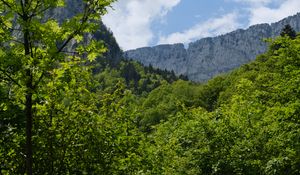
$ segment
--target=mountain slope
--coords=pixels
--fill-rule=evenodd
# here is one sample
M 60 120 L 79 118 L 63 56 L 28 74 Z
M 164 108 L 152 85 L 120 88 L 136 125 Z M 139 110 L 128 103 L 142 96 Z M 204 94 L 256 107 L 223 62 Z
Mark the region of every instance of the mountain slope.
M 153 47 L 147 47 L 125 52 L 125 57 L 129 59 L 136 60 L 146 65 L 151 65 L 158 68 L 172 70 L 177 74 L 182 74 L 187 75 L 190 80 L 200 82 L 206 81 L 216 75 L 233 69 L 251 61 L 258 55 L 264 53 L 267 49 L 267 45 L 262 39 L 278 36 L 281 30 L 286 24 L 290 24 L 297 32 L 300 31 L 300 13 L 293 16 L 288 17 L 278 22 L 271 24 L 261 24 L 252 26 L 245 30 L 240 29 L 227 34 L 215 37 L 204 38 L 189 44 L 188 48 L 186 50 L 183 44 L 164 45 L 160 45 Z
M 109 65 L 114 66 L 120 61 L 123 53 L 115 39 L 112 32 L 105 25 L 100 19 L 99 22 L 99 28 L 96 32 L 87 34 L 85 37 L 84 42 L 88 42 L 92 39 L 94 39 L 98 41 L 103 41 L 107 49 L 107 52 L 103 54 L 103 58 L 98 58 L 98 62 L 101 62 L 101 64 Z M 46 16 L 48 17 L 46 18 L 53 18 L 57 20 L 61 23 L 67 19 L 69 19 L 74 16 L 78 14 L 79 12 L 83 11 L 84 5 L 83 7 L 83 2 L 80 0 L 67 0 L 65 1 L 66 5 L 62 8 L 57 8 L 51 11 L 47 12 Z M 69 49 L 72 49 L 74 46 L 74 42 L 70 42 L 68 46 Z
M 145 171 L 154 174 L 241 174 L 249 175 L 258 174 L 264 175 L 299 174 L 300 152 L 300 122 L 299 118 L 300 114 L 300 36 L 295 39 L 287 37 L 278 37 L 275 41 L 271 42 L 268 51 L 249 64 L 244 65 L 228 74 L 216 77 L 210 80 L 205 84 L 195 85 L 182 82 L 177 82 L 167 86 L 161 86 L 150 93 L 143 105 L 143 123 L 153 125 L 156 120 L 161 122 L 154 127 L 153 133 L 148 136 L 149 140 L 144 148 L 145 152 L 142 156 L 148 164 Z M 176 105 L 175 100 L 182 102 L 184 106 Z M 193 106 L 189 105 L 191 99 Z

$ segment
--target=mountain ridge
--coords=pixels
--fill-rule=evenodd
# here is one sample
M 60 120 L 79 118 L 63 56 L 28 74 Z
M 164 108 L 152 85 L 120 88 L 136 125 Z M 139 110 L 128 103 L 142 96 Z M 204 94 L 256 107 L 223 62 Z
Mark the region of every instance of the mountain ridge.
M 267 49 L 268 44 L 262 40 L 265 38 L 273 38 L 279 35 L 284 25 L 289 24 L 298 32 L 300 31 L 300 13 L 288 17 L 274 23 L 268 24 L 266 23 L 253 25 L 245 29 L 238 29 L 229 33 L 213 37 L 208 37 L 189 43 L 186 49 L 182 43 L 172 44 L 164 44 L 151 47 L 144 47 L 124 52 L 124 57 L 130 59 L 138 61 L 145 65 L 152 65 L 153 67 L 173 71 L 178 75 L 182 74 L 187 76 L 190 80 L 198 82 L 204 82 L 221 73 L 224 73 L 251 61 L 255 59 L 257 55 L 264 53 Z

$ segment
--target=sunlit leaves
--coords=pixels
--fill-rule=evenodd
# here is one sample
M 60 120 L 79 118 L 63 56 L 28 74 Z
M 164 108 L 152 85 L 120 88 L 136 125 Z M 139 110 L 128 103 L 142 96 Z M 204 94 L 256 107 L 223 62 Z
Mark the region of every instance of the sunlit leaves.
M 16 174 L 24 174 L 24 160 L 30 157 L 24 153 L 24 147 L 25 107 L 34 113 L 26 119 L 33 119 L 33 152 L 34 174 L 75 174 L 79 172 L 104 174 L 107 156 L 103 156 L 109 148 L 104 141 L 105 137 L 99 127 L 96 95 L 90 91 L 93 87 L 90 68 L 86 65 L 87 61 L 92 61 L 106 51 L 103 43 L 91 40 L 87 33 L 96 31 L 99 23 L 100 15 L 104 14 L 108 5 L 112 2 L 111 0 L 101 1 L 77 1 L 82 4 L 83 8 L 77 9 L 78 13 L 68 19 L 60 19 L 51 15 L 58 10 L 64 11 L 65 6 L 74 2 L 61 0 L 41 0 L 23 1 L 5 0 L 0 2 L 0 34 L 1 48 L 0 61 L 1 83 L 0 90 L 7 93 L 0 102 L 1 124 L 1 145 L 0 152 L 1 160 L 0 165 L 1 173 Z M 83 50 L 79 53 L 76 48 L 82 45 Z M 32 98 L 32 102 L 28 103 L 28 97 Z M 89 164 L 91 160 L 98 163 Z M 100 151 L 97 146 L 106 151 Z M 10 135 L 5 137 L 6 133 Z
M 91 62 L 93 61 L 98 57 L 102 56 L 103 53 L 107 51 L 108 50 L 104 47 L 103 42 L 99 42 L 99 41 L 92 40 L 87 46 L 83 45 L 79 46 L 76 50 L 80 55 L 86 55 L 87 59 Z
M 208 104 L 213 103 L 219 99 L 218 106 L 210 113 L 203 111 L 195 112 L 195 108 L 189 109 L 185 115 L 179 112 L 168 117 L 168 119 L 155 127 L 155 132 L 149 136 L 148 155 L 149 171 L 158 174 L 272 174 L 299 174 L 299 165 L 300 146 L 299 113 L 299 63 L 299 38 L 292 40 L 288 38 L 277 38 L 271 45 L 271 49 L 254 62 L 241 68 L 226 76 L 214 79 L 200 92 L 211 92 L 213 95 L 203 94 L 209 97 L 214 96 L 214 100 L 207 100 Z M 185 173 L 179 173 L 183 168 Z M 181 120 L 184 115 L 186 120 Z
M 271 42 L 270 50 L 252 63 L 245 65 L 228 75 L 218 77 L 203 85 L 180 81 L 170 84 L 162 76 L 153 73 L 153 68 L 146 69 L 134 62 L 122 62 L 117 69 L 104 68 L 97 76 L 92 76 L 90 63 L 107 51 L 103 42 L 91 39 L 91 33 L 97 29 L 100 16 L 107 12 L 106 8 L 112 1 L 95 1 L 85 0 L 87 9 L 80 9 L 83 13 L 87 10 L 86 14 L 76 14 L 69 19 L 60 20 L 45 18 L 41 11 L 63 6 L 65 1 L 32 1 L 25 10 L 32 19 L 22 23 L 22 10 L 19 5 L 9 0 L 7 7 L 0 1 L 0 12 L 12 12 L 1 16 L 2 29 L 0 31 L 4 34 L 14 25 L 12 17 L 19 18 L 14 22 L 18 22 L 17 29 L 21 31 L 29 30 L 30 45 L 29 54 L 25 54 L 22 36 L 17 35 L 12 41 L 11 34 L 1 36 L 0 63 L 0 115 L 1 119 L 0 156 L 1 174 L 24 174 L 24 122 L 25 95 L 30 92 L 33 98 L 34 126 L 33 134 L 35 174 L 299 174 L 300 152 L 300 118 L 300 95 L 299 56 L 300 42 L 299 37 L 293 40 L 286 37 L 281 37 Z

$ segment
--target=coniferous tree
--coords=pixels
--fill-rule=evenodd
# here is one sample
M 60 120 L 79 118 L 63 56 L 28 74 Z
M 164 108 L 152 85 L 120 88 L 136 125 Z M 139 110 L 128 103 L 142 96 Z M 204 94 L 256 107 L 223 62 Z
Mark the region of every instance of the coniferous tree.
M 282 37 L 287 36 L 291 38 L 291 39 L 295 39 L 297 35 L 295 30 L 288 24 L 286 25 L 285 25 L 280 34 Z

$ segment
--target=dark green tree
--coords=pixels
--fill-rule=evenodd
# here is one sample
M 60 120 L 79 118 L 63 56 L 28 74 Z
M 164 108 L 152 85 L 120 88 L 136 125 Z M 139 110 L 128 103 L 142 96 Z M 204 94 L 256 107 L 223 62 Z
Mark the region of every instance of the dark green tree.
M 286 25 L 285 25 L 280 34 L 282 37 L 287 36 L 291 38 L 291 39 L 295 39 L 297 35 L 295 30 L 288 24 Z

